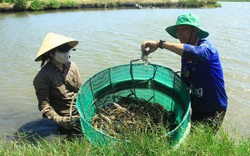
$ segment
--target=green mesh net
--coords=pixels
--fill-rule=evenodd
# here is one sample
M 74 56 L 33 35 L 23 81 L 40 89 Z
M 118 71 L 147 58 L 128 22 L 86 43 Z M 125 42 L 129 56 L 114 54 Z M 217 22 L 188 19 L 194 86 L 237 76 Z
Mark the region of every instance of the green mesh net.
M 132 96 L 138 99 L 143 99 L 152 103 L 157 103 L 163 106 L 165 109 L 174 113 L 175 119 L 178 123 L 173 129 L 165 134 L 170 141 L 172 145 L 176 146 L 181 143 L 184 138 L 189 134 L 190 128 L 190 101 L 189 90 L 178 74 L 177 74 L 170 69 L 159 65 L 151 64 L 146 65 L 142 63 L 134 63 L 132 60 L 130 64 L 120 65 L 103 70 L 87 80 L 81 87 L 76 98 L 77 108 L 81 116 L 81 127 L 84 134 L 88 140 L 95 144 L 103 145 L 117 140 L 118 139 L 107 134 L 102 131 L 97 129 L 92 126 L 92 122 L 93 118 L 97 112 L 97 108 L 107 103 L 112 102 L 117 100 L 117 97 L 123 97 Z

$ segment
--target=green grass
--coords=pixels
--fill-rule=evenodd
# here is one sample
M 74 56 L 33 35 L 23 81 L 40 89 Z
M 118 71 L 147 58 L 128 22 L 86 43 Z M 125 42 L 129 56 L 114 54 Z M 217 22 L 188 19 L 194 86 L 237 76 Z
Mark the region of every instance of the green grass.
M 218 2 L 250 2 L 250 0 L 218 0 Z
M 153 134 L 141 134 L 134 137 L 128 142 L 117 142 L 116 144 L 104 146 L 94 146 L 85 139 L 87 138 L 78 139 L 74 139 L 70 141 L 64 140 L 55 140 L 55 142 L 39 141 L 35 144 L 26 141 L 18 142 L 7 142 L 3 140 L 0 140 L 0 156 L 32 156 L 34 155 L 39 156 L 68 155 L 76 156 L 74 155 L 94 156 L 105 155 L 110 156 L 116 155 L 125 156 L 142 156 L 146 155 L 153 156 L 155 155 L 160 156 L 170 155 L 177 156 L 175 155 L 186 156 L 194 155 L 203 156 L 247 156 L 250 152 L 250 138 L 244 138 L 240 136 L 235 137 L 236 134 L 228 134 L 225 130 L 221 129 L 215 136 L 207 127 L 201 125 L 193 128 L 192 133 L 184 141 L 178 148 L 174 148 L 168 145 L 165 139 L 157 136 Z

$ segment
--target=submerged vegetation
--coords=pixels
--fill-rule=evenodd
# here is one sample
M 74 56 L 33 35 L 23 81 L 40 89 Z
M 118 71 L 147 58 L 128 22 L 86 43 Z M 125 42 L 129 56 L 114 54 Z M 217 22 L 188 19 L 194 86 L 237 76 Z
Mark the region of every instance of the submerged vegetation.
M 140 9 L 145 8 L 190 8 L 213 7 L 220 7 L 220 4 L 217 3 L 217 0 L 104 0 L 106 1 L 100 0 L 0 0 L 0 12 L 6 12 L 29 11 L 49 10 L 62 9 L 73 9 L 96 8 L 125 8 L 123 7 L 130 8 L 136 8 Z
M 77 138 L 70 140 L 57 139 L 57 140 L 49 142 L 44 140 L 39 140 L 36 144 L 26 141 L 22 140 L 22 142 L 18 141 L 7 142 L 3 140 L 0 140 L 0 156 L 17 156 L 21 155 L 30 156 L 37 155 L 35 156 L 40 156 L 47 155 L 45 156 L 60 155 L 105 155 L 130 155 L 157 155 L 161 156 L 166 155 L 197 155 L 201 156 L 214 155 L 243 156 L 247 156 L 250 152 L 250 138 L 236 137 L 235 138 L 236 134 L 231 135 L 222 129 L 215 136 L 208 127 L 202 125 L 198 125 L 193 128 L 192 133 L 187 137 L 181 145 L 177 147 L 173 147 L 168 145 L 164 137 L 159 137 L 158 135 L 150 133 L 151 134 L 145 133 L 138 134 L 132 138 L 131 138 L 130 142 L 118 142 L 112 145 L 102 146 L 93 145 L 84 138 Z

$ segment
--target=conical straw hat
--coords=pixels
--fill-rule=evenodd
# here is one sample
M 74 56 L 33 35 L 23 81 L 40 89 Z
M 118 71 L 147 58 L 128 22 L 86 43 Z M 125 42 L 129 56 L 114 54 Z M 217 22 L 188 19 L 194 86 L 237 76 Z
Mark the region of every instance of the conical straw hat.
M 64 44 L 68 43 L 68 45 L 72 47 L 72 48 L 76 46 L 76 45 L 80 42 L 76 40 L 72 38 L 71 38 L 61 35 L 53 33 L 51 33 L 51 32 L 47 34 L 36 56 L 35 62 L 36 61 L 41 61 L 43 56 L 45 55 L 51 50 Z

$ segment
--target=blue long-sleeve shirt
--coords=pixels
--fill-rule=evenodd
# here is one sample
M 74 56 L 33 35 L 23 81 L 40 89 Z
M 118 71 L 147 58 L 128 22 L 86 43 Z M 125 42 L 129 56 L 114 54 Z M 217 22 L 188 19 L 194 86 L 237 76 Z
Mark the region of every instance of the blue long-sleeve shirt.
M 187 44 L 184 44 L 184 52 L 182 56 L 182 63 L 181 72 L 182 70 L 181 76 L 186 83 L 191 89 L 191 105 L 193 114 L 197 115 L 216 111 L 221 110 L 226 110 L 227 106 L 227 97 L 224 83 L 223 72 L 219 57 L 219 54 L 217 50 L 210 42 L 205 39 L 201 39 L 198 44 L 195 46 Z

